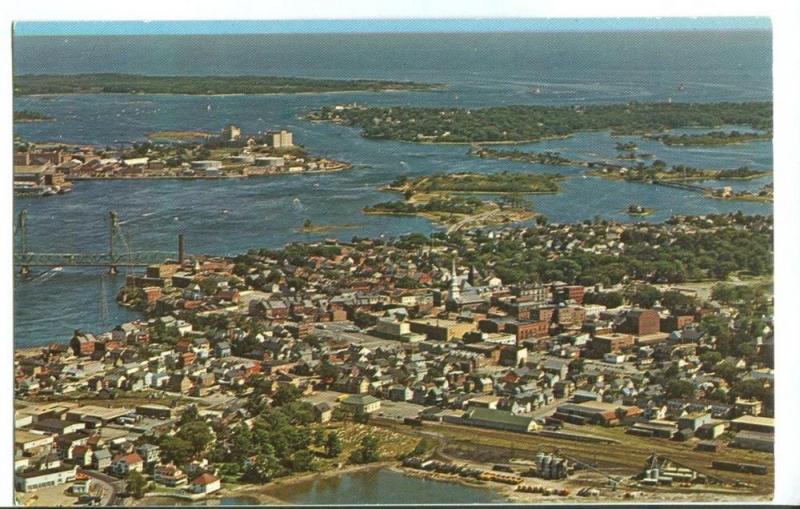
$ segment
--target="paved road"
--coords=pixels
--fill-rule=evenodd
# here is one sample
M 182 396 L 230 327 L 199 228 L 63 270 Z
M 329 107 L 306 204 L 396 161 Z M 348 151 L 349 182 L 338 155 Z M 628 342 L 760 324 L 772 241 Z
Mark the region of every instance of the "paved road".
M 469 216 L 450 226 L 447 230 L 448 234 L 455 232 L 459 230 L 469 223 L 476 222 L 480 220 L 484 220 L 502 211 L 498 208 L 477 215 Z
M 124 490 L 125 485 L 125 481 L 109 475 L 93 470 L 79 469 L 78 471 L 83 473 L 89 476 L 98 484 L 103 487 L 103 498 L 100 504 L 102 506 L 115 506 L 122 505 L 123 502 L 118 495 Z

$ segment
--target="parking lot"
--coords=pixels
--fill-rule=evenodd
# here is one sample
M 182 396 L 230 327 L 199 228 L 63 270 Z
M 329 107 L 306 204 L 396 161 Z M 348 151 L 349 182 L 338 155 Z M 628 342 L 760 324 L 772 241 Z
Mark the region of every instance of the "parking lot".
M 341 340 L 343 339 L 366 348 L 373 349 L 380 347 L 398 347 L 402 344 L 398 341 L 385 339 L 372 336 L 361 331 L 351 322 L 346 321 L 342 322 L 327 322 L 315 324 L 314 334 L 322 338 L 331 337 Z

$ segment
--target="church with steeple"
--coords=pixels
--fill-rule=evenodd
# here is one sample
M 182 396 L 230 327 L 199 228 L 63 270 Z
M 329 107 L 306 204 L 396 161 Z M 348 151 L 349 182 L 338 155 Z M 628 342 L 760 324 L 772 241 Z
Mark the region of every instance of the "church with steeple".
M 455 257 L 453 257 L 448 291 L 445 306 L 448 311 L 459 312 L 463 310 L 473 310 L 485 304 L 488 304 L 488 299 L 482 295 L 478 288 L 473 284 L 476 280 L 477 271 L 472 266 L 468 275 L 459 275 L 457 270 Z

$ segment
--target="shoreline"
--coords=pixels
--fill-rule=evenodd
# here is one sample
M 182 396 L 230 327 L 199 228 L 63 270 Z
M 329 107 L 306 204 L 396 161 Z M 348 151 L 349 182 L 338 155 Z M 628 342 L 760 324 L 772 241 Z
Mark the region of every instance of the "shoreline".
M 227 97 L 250 96 L 271 96 L 304 95 L 339 94 L 366 93 L 377 93 L 388 92 L 392 93 L 403 92 L 413 92 L 439 90 L 446 90 L 448 85 L 442 84 L 439 86 L 404 88 L 364 89 L 353 89 L 318 91 L 286 92 L 236 93 L 200 94 L 161 92 L 104 92 L 100 91 L 66 92 L 31 94 L 14 94 L 15 98 L 20 97 L 49 98 L 63 96 L 92 96 L 96 95 L 109 96 L 171 96 L 196 97 Z
M 67 177 L 67 181 L 97 181 L 120 180 L 214 180 L 233 179 L 270 177 L 288 175 L 320 174 L 333 173 L 348 170 L 353 168 L 352 163 L 346 163 L 348 165 L 326 170 L 308 170 L 293 172 L 286 172 L 270 173 L 251 175 L 230 175 L 208 176 L 157 175 L 155 176 L 118 176 L 96 177 Z
M 341 476 L 358 472 L 390 468 L 396 462 L 392 460 L 360 465 L 346 465 L 340 468 L 318 472 L 303 473 L 299 475 L 280 478 L 264 485 L 245 484 L 232 488 L 223 488 L 214 496 L 207 499 L 242 496 L 256 498 L 261 503 L 284 505 L 292 505 L 292 502 L 275 494 L 275 491 L 301 484 L 312 484 L 317 481 Z

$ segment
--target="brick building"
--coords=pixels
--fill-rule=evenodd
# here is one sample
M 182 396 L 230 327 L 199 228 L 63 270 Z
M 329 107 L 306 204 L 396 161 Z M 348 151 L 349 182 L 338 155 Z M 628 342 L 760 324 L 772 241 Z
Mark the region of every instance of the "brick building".
M 638 335 L 648 335 L 660 332 L 660 317 L 657 311 L 650 309 L 632 309 L 619 318 L 616 327 L 616 332 Z

